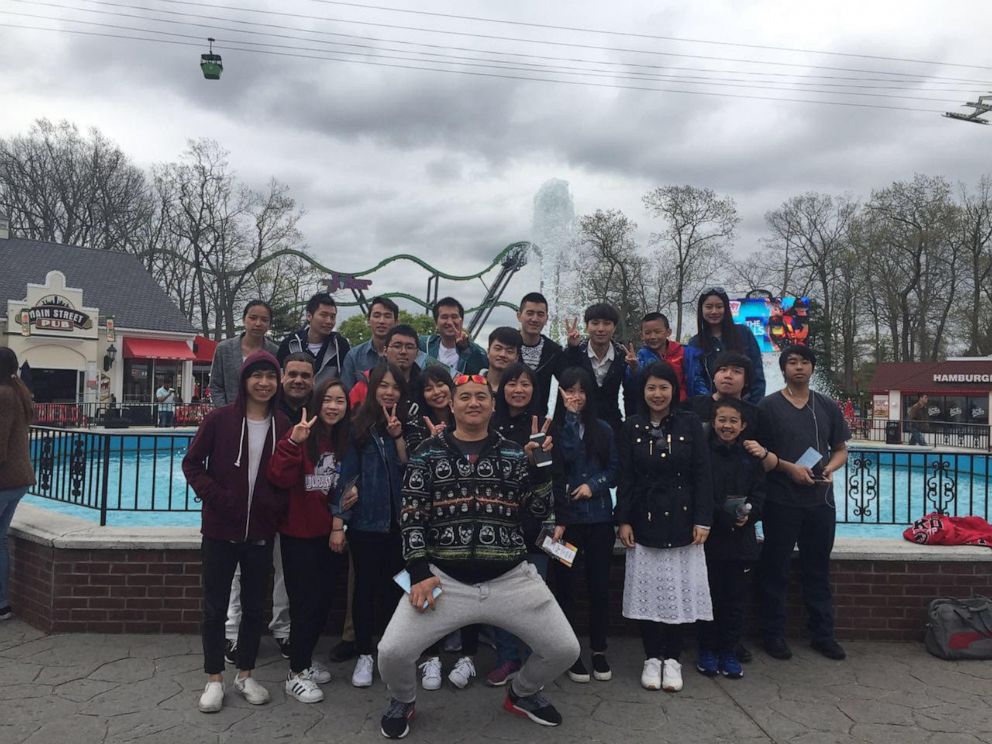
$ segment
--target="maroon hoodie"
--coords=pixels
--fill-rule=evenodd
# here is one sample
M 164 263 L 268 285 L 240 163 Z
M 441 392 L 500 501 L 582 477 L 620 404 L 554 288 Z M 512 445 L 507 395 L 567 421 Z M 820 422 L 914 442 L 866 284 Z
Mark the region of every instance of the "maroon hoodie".
M 272 486 L 266 477 L 268 461 L 278 441 L 289 428 L 289 421 L 278 409 L 277 402 L 281 395 L 281 385 L 268 404 L 272 420 L 270 432 L 266 439 L 253 492 L 249 499 L 248 474 L 248 436 L 246 414 L 246 369 L 258 361 L 269 361 L 277 371 L 280 367 L 275 357 L 267 351 L 257 351 L 248 356 L 241 368 L 239 390 L 235 402 L 212 411 L 204 418 L 183 460 L 183 471 L 189 484 L 202 504 L 201 532 L 205 537 L 240 542 L 272 539 L 286 512 L 287 498 L 285 491 Z

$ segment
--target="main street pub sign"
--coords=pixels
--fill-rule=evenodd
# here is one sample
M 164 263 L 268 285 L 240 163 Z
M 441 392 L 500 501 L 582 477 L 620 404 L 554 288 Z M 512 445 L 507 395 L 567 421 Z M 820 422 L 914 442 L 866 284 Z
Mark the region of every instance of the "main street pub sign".
M 35 306 L 23 309 L 20 315 L 22 336 L 30 336 L 32 325 L 38 330 L 72 332 L 77 329 L 89 329 L 93 327 L 92 318 L 87 314 L 75 309 L 74 305 L 66 298 L 57 294 L 51 294 L 41 297 Z

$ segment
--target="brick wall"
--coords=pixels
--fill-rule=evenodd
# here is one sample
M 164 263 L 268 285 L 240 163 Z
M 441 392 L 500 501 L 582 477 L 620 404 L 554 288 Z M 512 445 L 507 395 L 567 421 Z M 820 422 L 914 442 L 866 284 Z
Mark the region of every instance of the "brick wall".
M 13 534 L 10 539 L 12 556 L 11 601 L 20 617 L 48 632 L 157 633 L 196 633 L 199 629 L 201 602 L 199 550 L 191 548 L 173 549 L 86 549 L 53 547 Z M 838 638 L 847 639 L 882 640 L 919 640 L 922 636 L 928 602 L 936 596 L 992 595 L 992 565 L 987 561 L 836 560 L 833 569 Z M 611 567 L 611 631 L 617 634 L 637 632 L 620 614 L 624 565 L 618 556 Z M 799 635 L 804 625 L 798 579 L 794 571 L 789 594 L 789 633 Z M 343 606 L 344 576 L 340 579 L 328 628 L 334 634 L 340 628 Z M 585 598 L 578 597 L 578 620 L 583 624 L 587 616 Z

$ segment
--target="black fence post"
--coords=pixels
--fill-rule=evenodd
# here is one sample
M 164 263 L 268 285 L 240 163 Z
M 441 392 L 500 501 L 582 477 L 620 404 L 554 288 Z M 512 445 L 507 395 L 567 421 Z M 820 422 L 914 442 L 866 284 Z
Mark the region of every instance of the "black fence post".
M 110 458 L 110 447 L 111 437 L 105 435 L 101 435 L 102 445 L 102 461 L 103 469 L 101 481 L 100 508 L 100 526 L 106 526 L 107 522 Z

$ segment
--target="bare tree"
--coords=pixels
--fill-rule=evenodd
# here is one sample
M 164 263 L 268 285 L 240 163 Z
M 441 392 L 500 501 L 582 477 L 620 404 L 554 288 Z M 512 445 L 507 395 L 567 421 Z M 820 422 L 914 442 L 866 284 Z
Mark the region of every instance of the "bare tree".
M 94 128 L 87 137 L 82 136 L 76 126 L 66 121 L 55 124 L 46 119 L 38 119 L 27 135 L 0 141 L 0 209 L 7 212 L 14 232 L 24 238 L 142 254 L 141 238 L 150 207 L 145 176 L 120 149 Z
M 642 197 L 642 202 L 652 216 L 661 219 L 665 225 L 661 231 L 652 235 L 652 240 L 660 249 L 660 260 L 672 272 L 674 303 L 676 307 L 675 338 L 681 338 L 684 312 L 700 286 L 708 281 L 728 260 L 727 248 L 731 245 L 735 228 L 739 221 L 733 198 L 719 196 L 713 190 L 686 185 L 658 187 Z
M 986 175 L 980 179 L 977 186 L 973 191 L 964 186 L 960 186 L 961 223 L 963 248 L 967 265 L 967 274 L 962 289 L 969 292 L 966 315 L 967 339 L 967 355 L 992 355 L 992 177 Z

